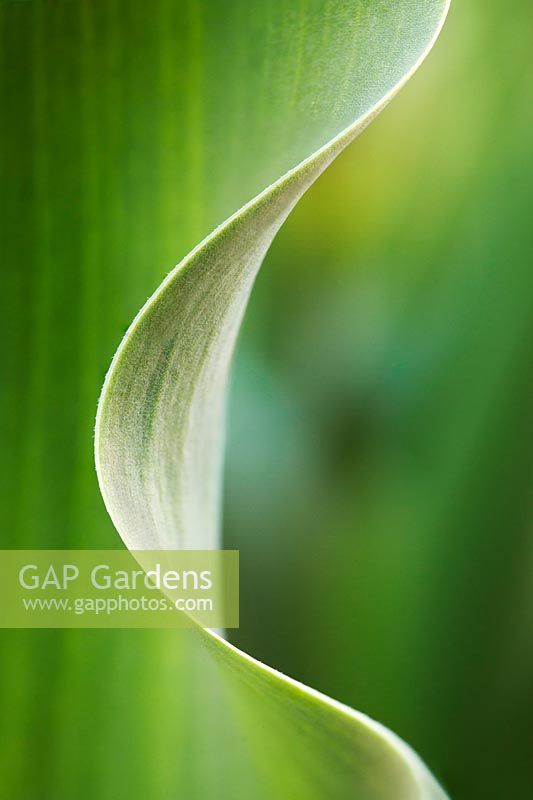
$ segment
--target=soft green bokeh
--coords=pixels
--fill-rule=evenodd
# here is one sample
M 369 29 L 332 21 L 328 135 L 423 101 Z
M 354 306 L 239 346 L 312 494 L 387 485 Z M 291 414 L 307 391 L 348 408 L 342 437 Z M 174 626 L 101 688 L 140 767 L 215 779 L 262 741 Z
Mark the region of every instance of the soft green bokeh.
M 241 342 L 233 391 L 227 479 L 227 542 L 241 548 L 244 600 L 238 642 L 277 666 L 384 721 L 414 744 L 456 798 L 523 798 L 533 793 L 531 716 L 533 712 L 533 550 L 531 514 L 533 295 L 531 210 L 533 206 L 533 62 L 531 55 L 533 11 L 528 0 L 497 6 L 478 1 L 455 4 L 435 51 L 404 92 L 305 197 L 275 242 L 256 287 Z

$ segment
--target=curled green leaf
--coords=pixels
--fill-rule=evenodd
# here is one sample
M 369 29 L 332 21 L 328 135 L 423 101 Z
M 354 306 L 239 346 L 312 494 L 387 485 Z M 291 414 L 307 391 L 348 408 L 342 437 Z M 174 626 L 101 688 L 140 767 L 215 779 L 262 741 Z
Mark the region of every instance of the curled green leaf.
M 256 153 L 258 178 L 270 183 L 207 237 L 172 271 L 135 318 L 113 359 L 100 400 L 96 425 L 96 464 L 102 494 L 111 518 L 127 546 L 132 549 L 211 548 L 219 546 L 220 490 L 225 404 L 229 369 L 239 329 L 256 274 L 276 233 L 296 203 L 336 156 L 364 129 L 415 72 L 435 42 L 448 10 L 448 0 L 355 0 L 343 3 L 306 2 L 290 22 L 299 56 L 287 55 L 280 41 L 276 3 L 262 3 L 254 35 L 267 41 L 277 83 L 266 82 L 263 96 L 248 98 L 262 119 L 265 153 Z M 214 633 L 202 630 L 199 635 L 214 655 L 216 666 L 246 722 L 245 728 L 265 731 L 260 747 L 273 754 L 280 747 L 295 754 L 291 769 L 274 779 L 276 797 L 394 799 L 445 798 L 445 794 L 415 753 L 385 727 L 261 664 Z M 201 162 L 200 141 L 189 156 Z M 287 157 L 273 157 L 277 142 Z M 197 52 L 194 63 L 199 75 L 202 52 Z M 280 178 L 271 172 L 282 165 L 285 170 Z M 246 151 L 247 133 L 244 126 L 240 132 Z M 217 37 L 225 33 L 211 28 L 209 36 Z M 287 63 L 286 84 L 283 79 L 283 58 Z M 240 167 L 233 164 L 232 181 Z

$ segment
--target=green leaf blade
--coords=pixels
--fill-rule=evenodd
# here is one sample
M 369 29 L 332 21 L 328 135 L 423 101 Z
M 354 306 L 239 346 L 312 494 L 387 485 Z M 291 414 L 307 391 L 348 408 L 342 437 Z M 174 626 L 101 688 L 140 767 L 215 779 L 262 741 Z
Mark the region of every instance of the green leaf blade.
M 334 74 L 327 70 L 318 94 L 320 109 L 309 124 L 309 87 L 302 78 L 309 31 L 316 40 L 323 17 L 323 4 L 313 4 L 310 20 L 304 15 L 300 61 L 291 61 L 291 94 L 276 99 L 286 104 L 286 116 L 278 112 L 273 119 L 287 119 L 286 137 L 274 125 L 269 137 L 274 143 L 291 140 L 291 145 L 280 149 L 287 161 L 276 159 L 270 143 L 246 187 L 270 174 L 269 185 L 210 235 L 174 269 L 137 316 L 115 356 L 100 399 L 96 428 L 96 463 L 101 490 L 111 518 L 128 547 L 134 549 L 211 548 L 219 545 L 220 481 L 227 380 L 238 331 L 256 274 L 274 237 L 295 204 L 329 164 L 379 112 L 416 70 L 434 43 L 446 15 L 447 2 L 354 3 L 353 39 L 343 56 L 346 76 L 338 97 L 334 92 Z M 220 682 L 266 752 L 290 749 L 297 757 L 291 770 L 269 779 L 285 797 L 361 797 L 370 800 L 390 798 L 443 798 L 447 796 L 411 749 L 384 727 L 255 661 L 212 632 L 200 632 L 214 658 Z M 191 186 L 205 167 L 201 153 L 205 141 L 187 150 L 192 166 Z M 216 173 L 227 198 L 240 195 L 232 176 Z M 202 206 L 193 189 L 192 209 Z M 327 65 L 328 50 L 325 46 L 320 62 Z M 289 171 L 272 175 L 284 162 Z M 339 25 L 339 41 L 346 31 Z

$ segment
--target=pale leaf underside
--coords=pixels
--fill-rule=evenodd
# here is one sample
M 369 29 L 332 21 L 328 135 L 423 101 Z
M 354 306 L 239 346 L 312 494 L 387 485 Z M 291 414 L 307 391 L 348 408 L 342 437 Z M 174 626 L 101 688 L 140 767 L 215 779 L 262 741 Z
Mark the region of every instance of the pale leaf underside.
M 297 164 L 284 173 L 206 238 L 172 271 L 136 317 L 118 349 L 106 379 L 99 406 L 96 429 L 96 463 L 101 490 L 111 518 L 127 546 L 132 549 L 211 548 L 219 546 L 220 484 L 226 390 L 230 365 L 239 328 L 256 274 L 274 237 L 295 204 L 327 166 L 379 112 L 415 71 L 431 48 L 441 28 L 449 4 L 443 0 L 414 0 L 395 3 L 353 1 L 353 26 L 343 55 L 347 80 L 338 99 L 334 87 L 316 77 L 316 99 L 307 86 L 301 104 L 319 102 L 330 112 L 317 115 L 314 136 L 302 138 Z M 213 633 L 200 631 L 245 718 L 277 732 L 283 745 L 305 755 L 307 764 L 294 762 L 294 774 L 280 778 L 286 796 L 342 798 L 445 798 L 445 794 L 410 748 L 382 726 L 257 662 Z M 318 37 L 324 9 L 317 2 L 309 12 L 311 35 Z M 296 97 L 286 98 L 288 113 L 300 100 Z M 351 98 L 352 122 L 346 120 L 347 97 Z M 299 64 L 299 70 L 313 70 L 314 64 Z

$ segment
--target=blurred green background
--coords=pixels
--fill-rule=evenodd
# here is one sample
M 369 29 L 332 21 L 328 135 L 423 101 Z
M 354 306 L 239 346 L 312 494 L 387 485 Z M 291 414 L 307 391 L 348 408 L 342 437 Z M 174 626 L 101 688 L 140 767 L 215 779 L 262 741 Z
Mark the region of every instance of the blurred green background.
M 455 798 L 524 798 L 533 796 L 533 542 L 531 524 L 533 293 L 533 143 L 533 7 L 530 0 L 510 0 L 506 5 L 456 1 L 435 52 L 402 93 L 304 198 L 278 236 L 260 274 L 240 341 L 229 410 L 224 544 L 241 549 L 241 626 L 231 640 L 267 663 L 379 719 L 413 744 Z M 89 253 L 82 270 L 49 260 L 43 287 L 54 296 L 33 327 L 17 324 L 15 303 L 6 305 L 3 321 L 20 350 L 4 339 L 4 367 L 15 390 L 2 392 L 2 547 L 116 546 L 116 539 L 100 500 L 93 475 L 90 437 L 99 386 L 123 329 L 169 265 L 172 240 L 153 243 L 148 226 L 137 233 L 136 246 L 160 258 L 152 276 L 128 279 L 128 252 L 107 287 L 121 311 L 110 316 L 86 268 L 100 253 Z M 2 632 L 2 751 L 5 796 L 51 798 L 57 776 L 78 797 L 117 797 L 121 785 L 133 799 L 167 785 L 156 740 L 145 746 L 146 760 L 159 766 L 154 784 L 126 755 L 137 750 L 140 719 L 149 720 L 163 741 L 179 724 L 150 680 L 150 668 L 184 676 L 195 668 L 172 656 L 167 632 L 12 632 Z M 66 328 L 53 334 L 55 346 L 29 376 L 17 352 L 39 353 L 39 337 L 49 335 L 55 312 L 71 294 L 89 297 L 89 307 L 72 306 L 72 318 L 96 313 L 97 325 L 85 330 L 82 354 Z M 113 197 L 102 197 L 101 223 L 115 238 L 127 240 L 127 221 Z M 88 358 L 91 367 L 65 400 L 60 391 L 64 364 Z M 35 276 L 6 271 L 3 290 L 24 304 Z M 199 759 L 186 730 L 176 744 L 184 763 Z M 49 228 L 44 220 L 39 242 L 45 247 L 70 228 Z M 183 720 L 199 713 L 194 694 L 181 700 Z M 24 200 L 14 200 L 4 225 L 17 224 Z M 77 476 L 67 497 L 60 486 L 65 469 Z M 68 223 L 75 214 L 66 194 L 60 212 Z M 111 142 L 107 156 L 111 164 L 122 143 Z M 23 398 L 37 399 L 27 420 Z M 63 455 L 47 467 L 46 450 Z M 21 450 L 21 425 L 31 426 Z
M 505 5 L 456 1 L 436 50 L 405 90 L 304 198 L 276 240 L 258 280 L 243 333 L 233 387 L 227 473 L 226 542 L 242 549 L 242 626 L 234 640 L 275 666 L 385 722 L 415 745 L 457 798 L 513 798 L 533 796 L 533 571 L 532 507 L 533 203 L 533 5 L 515 0 Z

